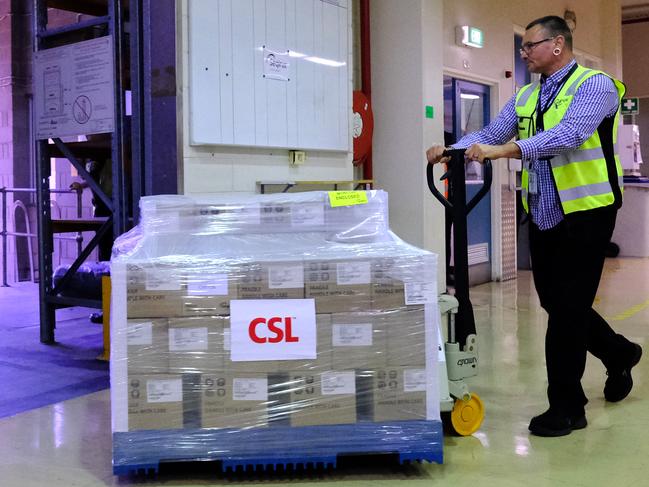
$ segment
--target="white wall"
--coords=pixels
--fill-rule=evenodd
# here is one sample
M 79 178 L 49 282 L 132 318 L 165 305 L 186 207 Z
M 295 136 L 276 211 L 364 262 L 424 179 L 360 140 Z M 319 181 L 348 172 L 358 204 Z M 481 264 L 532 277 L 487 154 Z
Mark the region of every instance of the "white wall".
M 627 87 L 627 95 L 634 97 L 649 97 L 649 51 L 647 44 L 649 37 L 649 22 L 644 22 L 640 23 L 626 24 L 623 27 L 623 62 L 624 60 L 623 80 Z
M 188 59 L 188 23 L 187 10 L 188 0 L 179 0 L 178 5 L 178 22 L 177 26 L 179 43 L 177 64 L 181 72 L 179 77 L 180 83 L 178 100 L 179 126 L 179 146 L 182 151 L 179 158 L 181 162 L 179 188 L 180 193 L 190 194 L 226 192 L 232 191 L 255 192 L 257 180 L 353 180 L 352 153 L 316 151 L 307 151 L 307 162 L 302 166 L 295 168 L 288 167 L 288 150 L 278 149 L 240 148 L 221 146 L 189 146 Z M 348 62 L 350 66 L 352 61 L 351 46 L 351 7 L 348 16 L 348 23 L 350 32 Z M 350 69 L 349 89 L 351 94 L 351 80 L 352 70 Z

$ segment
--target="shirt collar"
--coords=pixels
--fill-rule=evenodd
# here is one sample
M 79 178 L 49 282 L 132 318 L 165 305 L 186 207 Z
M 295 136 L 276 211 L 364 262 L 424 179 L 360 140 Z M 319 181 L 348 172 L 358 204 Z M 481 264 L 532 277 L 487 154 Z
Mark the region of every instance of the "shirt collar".
M 551 86 L 561 81 L 564 77 L 576 63 L 576 60 L 573 60 L 563 67 L 548 77 L 544 75 L 541 76 L 541 83 L 546 85 Z

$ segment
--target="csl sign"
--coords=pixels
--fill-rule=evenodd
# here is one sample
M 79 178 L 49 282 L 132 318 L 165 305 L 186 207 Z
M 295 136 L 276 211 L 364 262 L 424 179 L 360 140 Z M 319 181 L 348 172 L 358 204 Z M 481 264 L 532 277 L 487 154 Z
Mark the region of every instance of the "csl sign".
M 293 336 L 292 321 L 293 317 L 273 317 L 269 319 L 259 317 L 251 320 L 248 330 L 250 339 L 255 343 L 261 344 L 266 343 L 295 343 L 300 341 L 299 336 Z M 260 336 L 258 333 L 258 327 L 267 327 L 267 336 Z
M 313 299 L 290 299 L 282 300 L 275 299 L 271 300 L 231 300 L 231 361 L 254 361 L 316 359 L 316 329 L 315 304 Z

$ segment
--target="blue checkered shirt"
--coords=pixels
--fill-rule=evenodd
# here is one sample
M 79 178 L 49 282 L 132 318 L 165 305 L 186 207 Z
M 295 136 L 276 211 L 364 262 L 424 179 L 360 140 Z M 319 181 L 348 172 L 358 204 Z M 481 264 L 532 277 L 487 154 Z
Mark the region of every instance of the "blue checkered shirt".
M 605 117 L 611 117 L 615 115 L 619 105 L 617 90 L 612 80 L 604 75 L 595 75 L 583 82 L 577 90 L 572 101 L 561 122 L 556 126 L 546 131 L 537 130 L 537 134 L 527 139 L 516 141 L 521 150 L 523 160 L 530 162 L 530 167 L 537 175 L 537 194 L 529 194 L 529 208 L 533 222 L 542 230 L 548 230 L 559 224 L 563 219 L 563 213 L 553 179 L 548 159 L 554 156 L 577 148 L 595 132 Z M 513 96 L 494 120 L 484 129 L 462 137 L 453 147 L 458 148 L 467 148 L 475 143 L 494 145 L 502 145 L 517 135 L 518 120 L 515 109 L 515 96 Z M 575 63 L 574 59 L 549 77 L 541 76 L 541 104 L 543 108 L 552 100 L 561 86 L 562 79 L 566 76 Z

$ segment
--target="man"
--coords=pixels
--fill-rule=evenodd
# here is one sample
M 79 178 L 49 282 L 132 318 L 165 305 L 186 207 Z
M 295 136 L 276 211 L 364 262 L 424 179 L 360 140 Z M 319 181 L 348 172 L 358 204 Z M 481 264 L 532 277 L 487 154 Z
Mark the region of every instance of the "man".
M 523 206 L 531 216 L 530 245 L 534 281 L 541 304 L 549 315 L 545 346 L 548 381 L 549 410 L 531 420 L 529 428 L 532 433 L 541 436 L 562 436 L 587 426 L 584 408 L 587 402 L 581 383 L 588 351 L 601 360 L 608 370 L 604 393 L 606 400 L 614 402 L 624 399 L 632 389 L 631 369 L 639 362 L 642 352 L 640 346 L 615 333 L 606 322 L 592 307 L 603 268 L 606 248 L 613 231 L 617 211 L 621 205 L 622 172 L 615 146 L 620 103 L 625 87 L 604 73 L 576 65 L 572 52 L 572 35 L 564 20 L 554 15 L 532 21 L 526 28 L 520 53 L 531 72 L 541 74 L 540 82 L 525 86 L 511 99 L 492 123 L 483 130 L 463 137 L 454 147 L 466 148 L 466 158 L 472 160 L 518 158 L 523 160 Z M 429 163 L 446 162 L 441 145 L 434 145 L 426 152 Z

